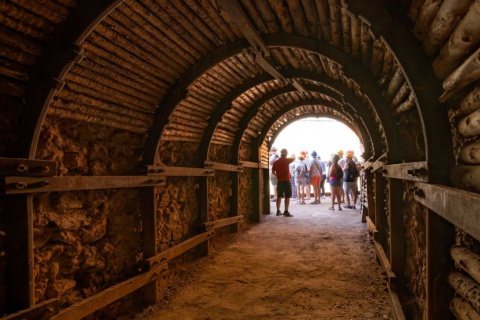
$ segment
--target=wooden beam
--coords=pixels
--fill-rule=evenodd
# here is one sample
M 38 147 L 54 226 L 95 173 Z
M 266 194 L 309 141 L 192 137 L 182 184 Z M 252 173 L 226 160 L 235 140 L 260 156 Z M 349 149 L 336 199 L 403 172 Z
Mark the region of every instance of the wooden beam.
M 203 168 L 183 167 L 161 166 L 148 165 L 147 168 L 148 175 L 153 175 L 176 176 L 214 176 L 214 170 L 207 169 Z
M 146 260 L 150 269 L 154 268 L 155 266 L 163 264 L 176 257 L 204 242 L 215 235 L 215 230 L 213 229 L 192 237 L 164 251 L 157 255 Z
M 455 319 L 449 308 L 451 300 L 454 298 L 454 290 L 448 283 L 448 275 L 454 268 L 453 260 L 450 255 L 450 250 L 455 243 L 455 230 L 453 225 L 443 218 L 432 211 L 428 209 L 426 220 L 426 315 L 426 320 L 435 320 L 439 319 L 446 320 L 451 320 Z
M 251 168 L 258 169 L 260 166 L 261 165 L 257 162 L 242 161 L 238 163 L 238 165 L 243 167 L 244 168 Z
M 51 177 L 43 177 L 39 178 L 33 177 L 4 177 L 5 194 L 24 194 L 42 192 L 67 191 L 76 190 L 106 189 L 115 188 L 129 188 L 150 186 L 152 187 L 165 185 L 165 177 L 156 175 L 158 176 L 73 176 Z
M 374 247 L 381 265 L 388 278 L 389 283 L 396 277 L 394 272 L 392 271 L 390 263 L 388 258 L 380 242 L 374 240 Z
M 163 274 L 168 270 L 168 266 L 164 264 L 154 269 L 115 285 L 101 292 L 63 310 L 57 315 L 52 317 L 51 320 L 69 320 L 80 319 L 89 315 L 96 311 L 144 286 L 157 278 Z
M 394 164 L 384 165 L 382 170 L 383 176 L 389 178 L 405 180 L 413 181 L 428 182 L 428 166 L 426 160 L 421 162 L 404 163 L 398 164 Z
M 395 320 L 406 320 L 398 294 L 394 291 L 392 289 L 390 285 L 388 285 L 388 289 L 390 301 L 390 304 L 392 311 Z
M 372 165 L 372 171 L 374 172 L 382 168 L 387 162 L 387 153 L 385 153 L 379 157 Z
M 28 319 L 45 320 L 49 319 L 54 315 L 58 314 L 59 310 L 58 299 L 56 298 L 45 301 L 25 310 L 0 318 L 0 320 L 21 320 Z
M 243 172 L 243 167 L 238 165 L 235 165 L 220 163 L 205 161 L 204 164 L 206 168 L 210 169 L 226 171 L 241 172 Z
M 57 176 L 57 164 L 55 161 L 39 160 L 35 160 L 16 158 L 0 158 L 0 176 Z
M 238 216 L 234 216 L 227 218 L 221 219 L 204 223 L 206 232 L 207 231 L 237 223 L 241 221 L 244 219 L 243 215 L 236 215 Z
M 404 214 L 403 185 L 404 185 L 403 181 L 396 179 L 390 179 L 389 184 L 390 187 L 388 203 L 389 209 L 390 245 L 390 262 L 392 270 L 397 276 L 395 286 L 395 290 L 400 293 L 406 293 L 407 287 L 407 282 L 405 268 L 406 264 L 405 239 L 405 229 Z
M 466 232 L 478 240 L 480 240 L 480 194 L 445 186 L 416 182 L 415 185 L 418 189 L 417 195 L 415 196 L 415 200 Z
M 33 229 L 33 195 L 13 195 L 6 198 L 5 218 L 5 230 L 7 231 L 5 242 L 6 261 L 5 276 L 6 311 L 10 313 L 33 307 L 35 303 L 34 272 L 34 252 Z

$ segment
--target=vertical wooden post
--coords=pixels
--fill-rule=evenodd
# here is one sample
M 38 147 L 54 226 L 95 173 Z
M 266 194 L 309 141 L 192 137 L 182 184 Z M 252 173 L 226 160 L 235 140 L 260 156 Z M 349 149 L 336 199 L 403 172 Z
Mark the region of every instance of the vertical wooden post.
M 262 170 L 261 168 L 263 175 L 262 175 L 264 190 L 262 200 L 263 207 L 263 211 L 262 214 L 270 214 L 270 186 L 269 169 L 267 168 L 263 168 Z
M 447 278 L 448 274 L 454 267 L 450 254 L 450 249 L 454 242 L 455 235 L 454 226 L 446 220 L 432 211 L 428 209 L 427 218 L 427 228 L 426 232 L 427 240 L 427 291 L 426 295 L 427 305 L 427 315 L 426 319 L 431 320 L 441 319 L 446 320 L 455 319 L 449 308 L 450 302 L 454 296 L 454 290 L 448 285 Z
M 233 177 L 232 178 L 232 192 L 231 207 L 230 216 L 237 216 L 239 213 L 238 209 L 239 205 L 239 176 L 240 172 L 232 172 Z M 234 223 L 236 224 L 231 225 L 229 231 L 232 233 L 236 233 L 239 231 L 238 224 L 239 223 Z
M 365 171 L 366 184 L 367 192 L 368 215 L 370 219 L 374 222 L 375 222 L 375 211 L 376 213 L 375 199 L 376 191 L 374 187 L 374 175 L 371 170 L 372 169 L 369 169 Z
M 199 226 L 208 221 L 209 208 L 208 201 L 208 192 L 209 180 L 208 182 L 209 177 L 200 177 L 199 186 L 199 213 L 198 220 Z M 201 256 L 205 256 L 209 254 L 209 241 L 206 241 L 198 246 L 198 251 Z
M 381 170 L 374 171 L 375 181 L 375 225 L 378 232 L 375 235 L 375 240 L 381 243 L 384 250 L 388 255 L 389 250 L 388 241 L 387 243 L 388 235 L 388 230 L 387 219 L 385 211 L 385 203 L 386 199 L 385 190 L 385 185 L 382 174 Z
M 34 263 L 33 242 L 33 195 L 9 195 L 6 201 L 6 241 L 5 245 L 6 257 L 6 308 L 8 313 L 13 313 L 33 306 L 35 302 L 33 267 Z
M 157 233 L 157 203 L 156 194 L 157 196 L 156 188 L 147 187 L 145 188 L 141 188 L 141 201 L 142 223 L 143 251 L 145 259 L 155 256 L 157 253 L 157 241 L 156 237 Z M 159 298 L 157 289 L 159 280 L 155 280 L 145 286 L 144 290 L 144 294 L 147 302 L 152 303 L 157 302 Z
M 394 286 L 397 293 L 405 293 L 407 288 L 407 281 L 405 271 L 406 258 L 405 255 L 405 230 L 403 210 L 404 206 L 403 197 L 403 181 L 398 179 L 389 179 L 390 191 L 388 205 L 389 205 L 390 219 L 390 262 L 392 270 L 396 274 L 395 283 L 391 285 Z

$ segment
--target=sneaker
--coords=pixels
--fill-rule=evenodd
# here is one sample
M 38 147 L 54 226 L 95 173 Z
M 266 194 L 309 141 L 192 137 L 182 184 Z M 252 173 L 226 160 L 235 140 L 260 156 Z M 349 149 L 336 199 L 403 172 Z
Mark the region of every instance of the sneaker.
M 301 204 L 303 205 L 307 203 L 304 201 L 303 200 L 300 204 Z
M 354 208 L 352 209 L 356 210 L 356 206 L 351 206 L 351 208 Z
M 281 211 L 279 209 L 278 211 L 277 209 L 276 216 L 280 216 L 283 215 Z
M 276 202 L 276 199 L 271 199 L 271 202 Z
M 314 201 L 309 204 L 318 204 L 318 202 L 316 201 Z
M 285 211 L 283 215 L 286 217 L 293 217 L 293 216 L 289 211 Z

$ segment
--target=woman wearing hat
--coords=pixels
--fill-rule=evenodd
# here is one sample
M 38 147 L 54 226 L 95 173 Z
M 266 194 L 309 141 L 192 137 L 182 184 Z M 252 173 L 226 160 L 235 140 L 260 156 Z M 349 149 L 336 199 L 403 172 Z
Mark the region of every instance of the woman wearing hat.
M 332 155 L 332 164 L 330 169 L 329 178 L 329 182 L 332 194 L 331 207 L 329 207 L 329 210 L 334 210 L 335 198 L 337 199 L 338 206 L 338 210 L 342 210 L 340 201 L 341 197 L 342 183 L 343 173 L 342 169 L 338 163 L 341 157 L 337 154 Z

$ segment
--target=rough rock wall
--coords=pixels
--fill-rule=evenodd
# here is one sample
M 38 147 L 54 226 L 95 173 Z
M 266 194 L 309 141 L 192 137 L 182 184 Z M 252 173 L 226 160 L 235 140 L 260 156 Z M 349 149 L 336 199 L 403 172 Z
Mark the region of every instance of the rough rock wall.
M 211 221 L 228 217 L 231 208 L 232 186 L 232 173 L 227 171 L 215 171 L 215 177 L 208 177 L 209 188 L 208 193 L 208 203 L 209 207 L 208 220 Z M 209 157 L 209 161 L 223 163 L 231 164 L 231 154 L 232 150 L 231 147 L 224 146 L 222 145 L 212 144 L 210 148 Z
M 256 222 L 258 217 L 259 213 L 254 211 L 254 201 L 257 201 L 257 196 L 254 189 L 252 188 L 253 182 L 258 171 L 253 169 L 244 168 L 244 172 L 239 174 L 239 201 L 238 208 L 239 214 L 244 216 L 244 223 L 252 223 Z
M 44 193 L 36 194 L 34 200 L 34 228 L 35 258 L 34 269 L 36 303 L 59 295 L 61 306 L 65 307 L 101 291 L 120 281 L 127 279 L 136 272 L 135 264 L 141 259 L 141 238 L 140 199 L 139 191 L 135 189 L 108 189 L 102 190 Z M 43 126 L 36 158 L 58 161 L 59 175 L 119 175 L 134 172 L 137 168 L 143 146 L 144 136 L 107 127 L 77 123 L 73 121 L 48 118 Z
M 409 281 L 407 285 L 409 293 L 409 297 L 402 297 L 405 299 L 404 304 L 407 318 L 416 319 L 424 319 L 426 304 L 426 219 L 427 209 L 415 201 L 413 194 L 407 191 L 414 184 L 411 182 L 405 182 L 404 189 L 404 209 L 403 209 L 405 225 L 406 259 L 406 274 Z

